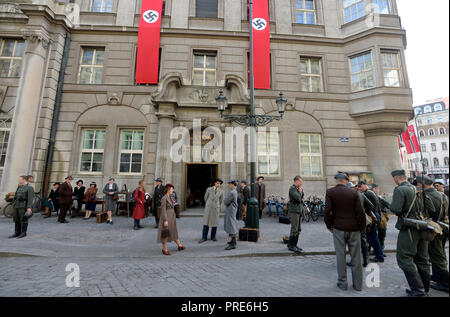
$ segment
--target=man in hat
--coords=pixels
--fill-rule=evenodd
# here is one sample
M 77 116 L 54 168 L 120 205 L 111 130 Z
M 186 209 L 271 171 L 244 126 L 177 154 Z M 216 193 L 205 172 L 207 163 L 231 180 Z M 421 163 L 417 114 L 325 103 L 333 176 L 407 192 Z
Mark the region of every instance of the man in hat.
M 152 214 L 155 218 L 156 223 L 155 228 L 158 228 L 159 226 L 160 209 L 161 205 L 161 200 L 164 195 L 164 190 L 163 181 L 160 177 L 155 180 L 155 186 L 153 194 L 152 209 Z
M 391 206 L 391 211 L 398 216 L 396 227 L 399 231 L 396 254 L 398 266 L 403 270 L 408 283 L 411 288 L 406 291 L 409 297 L 424 297 L 428 291 L 430 280 L 430 264 L 428 258 L 428 242 L 422 238 L 421 231 L 405 226 L 404 219 L 421 219 L 426 216 L 423 213 L 423 199 L 418 195 L 415 187 L 409 182 L 405 170 L 394 170 L 391 174 L 397 187 L 394 190 Z
M 350 178 L 345 174 L 341 173 L 335 176 L 336 186 L 327 190 L 326 194 L 325 217 L 325 223 L 328 229 L 333 235 L 334 244 L 336 255 L 338 279 L 337 286 L 342 290 L 348 290 L 347 278 L 346 257 L 346 245 L 348 247 L 351 258 L 351 268 L 352 272 L 353 288 L 358 291 L 362 291 L 363 276 L 361 258 L 361 232 L 365 230 L 366 220 L 363 208 L 358 193 L 353 189 L 347 187 Z
M 211 227 L 211 241 L 217 241 L 216 236 L 217 229 L 219 221 L 220 212 L 224 197 L 224 193 L 221 187 L 224 182 L 220 179 L 216 179 L 213 186 L 208 188 L 205 193 L 204 200 L 205 198 L 205 207 L 203 221 L 203 226 L 202 239 L 198 242 L 201 243 L 206 242 L 207 240 L 209 229 Z
M 258 201 L 259 211 L 259 217 L 261 220 L 262 216 L 262 213 L 265 207 L 266 191 L 265 184 L 263 183 L 264 179 L 264 177 L 263 176 L 259 176 L 257 179 L 257 183 L 255 185 L 255 195 Z
M 296 176 L 294 179 L 294 184 L 289 188 L 289 194 L 288 215 L 291 223 L 291 227 L 288 245 L 287 246 L 290 251 L 297 253 L 303 252 L 303 250 L 297 246 L 300 232 L 301 232 L 301 221 L 300 217 L 303 206 L 304 191 L 302 186 L 303 184 L 303 180 L 301 176 Z
M 447 255 L 445 250 L 446 236 L 444 235 L 437 235 L 429 244 L 428 250 L 429 252 L 429 259 L 432 265 L 432 274 L 431 279 L 434 283 L 430 286 L 436 290 L 449 292 L 449 279 Z M 418 177 L 418 187 L 423 189 L 432 202 L 433 208 L 426 208 L 435 212 L 429 215 L 434 222 L 444 222 L 446 216 L 448 216 L 448 206 L 449 202 L 447 196 L 433 187 L 433 180 L 426 176 Z
M 433 185 L 437 191 L 444 193 L 445 189 L 445 181 L 442 179 L 436 179 L 433 184 Z
M 19 184 L 14 196 L 14 199 L 12 205 L 14 209 L 13 215 L 13 219 L 15 224 L 15 231 L 13 235 L 9 237 L 10 239 L 14 238 L 18 238 L 20 239 L 26 237 L 27 233 L 28 224 L 28 220 L 32 214 L 32 206 L 34 198 L 34 189 L 28 183 L 28 176 L 19 176 Z
M 226 210 L 224 218 L 224 229 L 231 239 L 227 246 L 224 250 L 231 250 L 236 248 L 236 239 L 238 232 L 238 223 L 236 217 L 237 210 L 238 206 L 238 196 L 236 188 L 238 181 L 233 179 L 228 182 L 230 190 L 227 194 L 224 199 L 224 203 L 226 207 Z
M 72 179 L 73 180 L 72 176 L 67 176 L 64 183 L 60 186 L 59 191 L 59 197 L 60 211 L 58 219 L 59 224 L 60 223 L 68 223 L 68 220 L 67 222 L 66 217 L 67 211 L 71 208 L 73 201 L 73 191 L 71 183 Z
M 83 186 L 84 182 L 81 179 L 77 181 L 77 185 L 74 189 L 73 195 L 73 199 L 77 201 L 77 205 L 76 210 L 73 210 L 72 208 L 72 213 L 71 218 L 72 218 L 76 217 L 79 213 L 81 211 L 84 198 L 85 190 L 87 189 Z
M 245 223 L 246 220 L 247 214 L 247 207 L 248 201 L 250 198 L 250 190 L 249 188 L 246 180 L 242 180 L 241 183 L 241 192 L 242 196 L 241 201 L 242 215 L 242 219 Z

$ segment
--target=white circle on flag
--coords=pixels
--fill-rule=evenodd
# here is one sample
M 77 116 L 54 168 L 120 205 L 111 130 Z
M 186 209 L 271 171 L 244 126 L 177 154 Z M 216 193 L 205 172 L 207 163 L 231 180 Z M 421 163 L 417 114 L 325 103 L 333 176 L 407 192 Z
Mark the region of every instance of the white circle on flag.
M 256 18 L 252 20 L 252 25 L 255 30 L 260 31 L 264 30 L 267 26 L 267 21 L 265 19 L 261 18 Z
M 151 24 L 157 22 L 159 18 L 159 13 L 156 11 L 152 10 L 148 10 L 143 13 L 143 17 L 144 21 Z

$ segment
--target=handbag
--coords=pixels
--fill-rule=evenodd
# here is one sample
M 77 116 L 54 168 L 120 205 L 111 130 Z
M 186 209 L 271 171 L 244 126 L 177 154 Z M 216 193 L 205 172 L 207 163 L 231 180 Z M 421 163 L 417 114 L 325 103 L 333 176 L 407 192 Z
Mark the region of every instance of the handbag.
M 381 212 L 381 217 L 380 228 L 383 229 L 387 229 L 388 221 L 389 221 L 389 217 L 386 212 Z
M 119 195 L 118 194 L 114 194 L 112 198 L 114 200 L 118 200 L 119 199 Z
M 366 213 L 365 212 L 366 222 L 366 226 L 371 226 L 373 221 L 371 216 L 370 216 Z
M 163 228 L 161 231 L 161 238 L 164 239 L 168 238 L 169 236 L 169 229 L 167 228 Z

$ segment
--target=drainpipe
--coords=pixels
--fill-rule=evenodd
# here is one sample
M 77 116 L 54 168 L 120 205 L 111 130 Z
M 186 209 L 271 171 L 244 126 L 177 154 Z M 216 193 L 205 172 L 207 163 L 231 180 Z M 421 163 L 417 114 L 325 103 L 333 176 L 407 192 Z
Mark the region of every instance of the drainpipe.
M 59 120 L 60 111 L 62 98 L 62 89 L 63 89 L 65 73 L 67 65 L 69 52 L 70 48 L 71 38 L 70 33 L 67 32 L 66 35 L 61 65 L 59 75 L 55 101 L 50 134 L 50 138 L 48 148 L 44 175 L 43 188 L 42 193 L 43 197 L 46 197 L 49 188 L 49 184 L 52 164 L 56 139 L 57 128 Z

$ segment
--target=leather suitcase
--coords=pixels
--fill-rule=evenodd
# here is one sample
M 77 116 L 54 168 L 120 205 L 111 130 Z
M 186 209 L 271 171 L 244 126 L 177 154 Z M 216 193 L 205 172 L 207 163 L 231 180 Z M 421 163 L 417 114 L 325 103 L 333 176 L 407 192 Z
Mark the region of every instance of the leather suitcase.
M 280 217 L 279 215 L 279 223 L 285 224 L 289 224 L 291 223 L 289 217 L 285 215 L 281 215 Z
M 254 242 L 258 242 L 259 238 L 259 230 L 257 229 L 245 228 L 241 228 L 239 231 L 239 240 L 242 241 Z
M 99 224 L 103 223 L 107 221 L 107 213 L 105 212 L 100 212 L 96 214 L 96 219 L 98 224 Z

